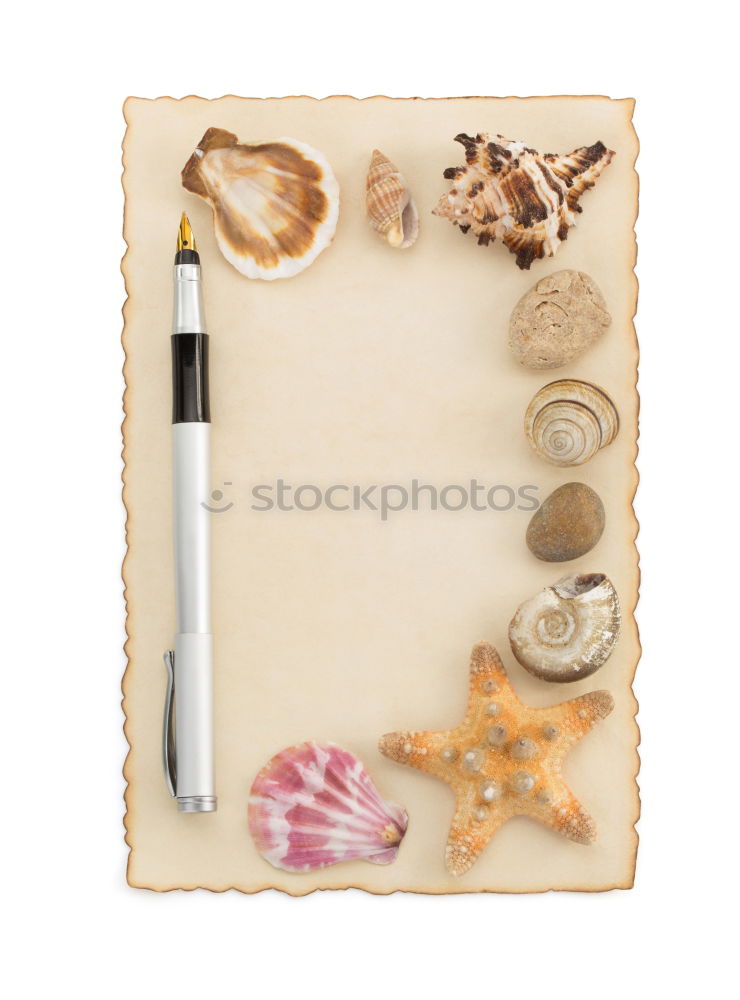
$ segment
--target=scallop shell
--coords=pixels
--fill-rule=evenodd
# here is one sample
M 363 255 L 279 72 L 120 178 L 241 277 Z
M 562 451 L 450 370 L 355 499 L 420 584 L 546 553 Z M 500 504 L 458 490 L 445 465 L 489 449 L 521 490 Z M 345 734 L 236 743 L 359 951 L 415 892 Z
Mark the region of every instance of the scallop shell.
M 394 164 L 382 153 L 376 149 L 373 153 L 366 181 L 366 203 L 367 215 L 371 226 L 392 248 L 409 248 L 417 239 L 419 231 L 419 218 L 417 209 L 411 197 L 407 182 Z
M 246 277 L 270 280 L 296 275 L 308 267 L 333 240 L 339 213 L 339 189 L 330 165 L 322 154 L 305 143 L 289 138 L 254 144 L 240 144 L 235 134 L 218 128 L 208 128 L 182 172 L 182 185 L 208 202 L 213 210 L 216 240 L 223 256 Z
M 532 447 L 539 455 L 555 465 L 574 466 L 583 464 L 615 439 L 619 426 L 619 417 L 614 403 L 604 390 L 588 382 L 564 379 L 550 383 L 539 390 L 532 399 L 525 414 L 525 432 Z
M 444 177 L 453 181 L 453 187 L 438 203 L 433 214 L 449 219 L 465 233 L 472 229 L 481 246 L 499 238 L 516 257 L 516 264 L 523 269 L 529 269 L 534 258 L 553 257 L 582 209 L 578 202 L 584 191 L 591 187 L 615 154 L 599 141 L 589 147 L 581 147 L 566 155 L 542 154 L 520 142 L 484 133 L 472 137 L 463 133 L 454 138 L 465 147 L 466 166 L 451 167 L 444 171 Z
M 258 774 L 252 786 L 248 810 L 249 829 L 259 852 L 273 867 L 292 872 L 309 871 L 352 859 L 361 859 L 377 864 L 388 864 L 394 861 L 407 827 L 408 817 L 402 808 L 381 798 L 361 762 L 352 753 L 333 744 L 320 744 L 310 741 L 286 749 L 275 755 Z
M 611 583 L 604 574 L 573 575 L 564 577 L 519 607 L 510 625 L 509 636 L 512 649 L 518 661 L 533 675 L 547 681 L 566 682 L 580 680 L 594 673 L 605 663 L 611 653 L 620 631 L 621 615 L 617 594 Z

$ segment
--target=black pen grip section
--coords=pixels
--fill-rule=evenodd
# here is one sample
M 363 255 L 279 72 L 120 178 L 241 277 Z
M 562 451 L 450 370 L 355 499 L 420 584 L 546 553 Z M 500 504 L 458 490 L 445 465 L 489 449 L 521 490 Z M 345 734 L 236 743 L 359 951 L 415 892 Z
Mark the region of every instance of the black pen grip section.
M 181 250 L 177 251 L 174 262 L 175 266 L 186 264 L 200 265 L 200 260 L 198 252 L 194 250 L 185 248 Z
M 173 409 L 172 423 L 196 422 L 210 422 L 209 380 L 208 365 L 208 335 L 203 333 L 180 333 L 172 335 Z

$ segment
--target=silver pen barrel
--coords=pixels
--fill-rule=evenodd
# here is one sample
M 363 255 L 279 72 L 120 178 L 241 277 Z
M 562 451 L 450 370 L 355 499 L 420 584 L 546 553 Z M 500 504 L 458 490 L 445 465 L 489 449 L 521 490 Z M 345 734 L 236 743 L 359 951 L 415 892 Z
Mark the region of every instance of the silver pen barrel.
M 187 218 L 183 216 L 174 271 L 174 310 L 172 342 L 173 382 L 173 509 L 177 628 L 174 652 L 167 661 L 173 688 L 165 715 L 164 753 L 166 775 L 171 792 L 176 796 L 180 812 L 210 812 L 216 809 L 214 764 L 213 683 L 213 639 L 211 633 L 211 572 L 210 515 L 205 505 L 210 483 L 210 418 L 208 376 L 208 337 L 206 333 L 199 260 Z
M 174 273 L 174 283 L 173 334 L 184 333 L 206 333 L 202 288 L 200 264 L 191 263 L 175 264 Z

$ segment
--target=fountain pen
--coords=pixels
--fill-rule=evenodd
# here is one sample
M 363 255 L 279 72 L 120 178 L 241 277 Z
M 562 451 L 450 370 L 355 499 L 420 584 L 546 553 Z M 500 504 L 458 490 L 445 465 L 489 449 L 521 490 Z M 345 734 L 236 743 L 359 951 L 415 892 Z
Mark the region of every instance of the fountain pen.
M 211 633 L 210 553 L 210 516 L 202 501 L 208 496 L 210 476 L 210 419 L 208 361 L 208 340 L 204 316 L 200 261 L 188 217 L 183 213 L 179 227 L 174 267 L 174 316 L 171 340 L 173 399 L 173 499 L 175 584 L 176 594 L 176 631 L 174 649 L 163 654 L 168 677 L 164 717 L 163 750 L 165 777 L 170 794 L 177 798 L 178 810 L 187 813 L 215 811 L 213 688 L 213 637 Z

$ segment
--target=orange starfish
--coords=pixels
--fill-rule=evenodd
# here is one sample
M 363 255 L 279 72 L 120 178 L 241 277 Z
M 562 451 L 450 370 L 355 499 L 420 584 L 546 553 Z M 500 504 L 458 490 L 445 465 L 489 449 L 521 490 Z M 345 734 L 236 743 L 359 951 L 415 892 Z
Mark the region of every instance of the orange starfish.
M 383 735 L 378 746 L 384 755 L 445 780 L 456 794 L 456 807 L 446 848 L 446 867 L 452 875 L 461 875 L 469 869 L 505 820 L 518 815 L 530 816 L 579 843 L 588 844 L 596 838 L 596 826 L 562 779 L 561 767 L 568 750 L 586 734 L 596 722 L 611 713 L 614 702 L 609 691 L 596 691 L 548 708 L 526 707 L 514 693 L 498 653 L 488 642 L 480 642 L 473 648 L 470 667 L 470 692 L 467 716 L 459 727 L 444 731 L 400 732 Z

